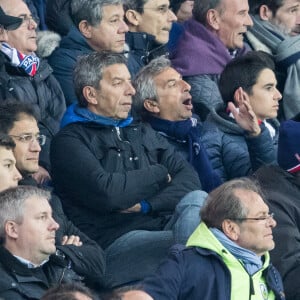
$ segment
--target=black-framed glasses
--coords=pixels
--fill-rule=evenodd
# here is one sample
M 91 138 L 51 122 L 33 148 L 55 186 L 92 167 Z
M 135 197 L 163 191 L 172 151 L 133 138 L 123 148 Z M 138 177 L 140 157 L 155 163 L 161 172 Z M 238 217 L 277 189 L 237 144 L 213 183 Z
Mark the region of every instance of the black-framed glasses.
M 246 221 L 250 220 L 257 221 L 269 221 L 274 219 L 274 213 L 271 213 L 265 216 L 258 217 L 244 218 L 230 218 L 231 220 L 242 221 Z
M 43 146 L 45 144 L 46 140 L 46 136 L 42 134 L 24 134 L 20 135 L 8 135 L 13 138 L 14 138 L 23 143 L 27 143 L 28 144 L 33 142 L 34 140 L 38 142 L 40 146 Z

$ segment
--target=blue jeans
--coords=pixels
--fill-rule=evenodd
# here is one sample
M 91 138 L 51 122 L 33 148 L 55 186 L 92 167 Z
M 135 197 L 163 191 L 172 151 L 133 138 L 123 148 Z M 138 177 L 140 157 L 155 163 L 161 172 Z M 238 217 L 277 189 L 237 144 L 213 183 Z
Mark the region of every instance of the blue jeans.
M 162 259 L 166 258 L 169 248 L 175 243 L 185 244 L 191 234 L 200 223 L 200 210 L 205 201 L 207 194 L 202 191 L 194 191 L 187 194 L 177 205 L 174 213 L 171 218 L 162 231 L 154 231 L 136 230 L 127 233 L 117 239 L 105 250 L 106 256 L 106 275 L 104 279 L 104 283 L 106 287 L 111 288 L 139 281 L 154 272 L 160 263 Z

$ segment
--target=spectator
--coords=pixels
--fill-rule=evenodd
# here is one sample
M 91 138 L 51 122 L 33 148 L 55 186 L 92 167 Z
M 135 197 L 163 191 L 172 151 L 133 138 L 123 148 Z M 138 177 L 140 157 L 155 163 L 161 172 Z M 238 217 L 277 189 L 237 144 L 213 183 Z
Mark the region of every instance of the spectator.
M 204 124 L 203 129 L 203 143 L 207 148 L 207 152 L 214 168 L 223 181 L 238 177 L 249 175 L 263 164 L 271 164 L 276 163 L 277 140 L 279 123 L 276 119 L 281 95 L 275 86 L 277 82 L 274 72 L 274 64 L 271 58 L 265 52 L 250 52 L 245 55 L 231 61 L 225 68 L 221 75 L 219 89 L 225 104 L 221 105 L 211 112 Z
M 115 268 L 111 267 L 105 278 L 109 287 L 118 286 L 115 273 L 131 281 L 139 280 L 153 271 L 168 249 L 173 243 L 172 228 L 176 242 L 185 243 L 187 238 L 199 222 L 199 211 L 206 196 L 206 192 L 198 191 L 200 183 L 197 175 L 192 169 L 173 149 L 165 140 L 148 125 L 133 121 L 129 113 L 131 109 L 132 97 L 135 92 L 130 80 L 130 76 L 123 54 L 104 52 L 95 52 L 81 58 L 74 71 L 74 82 L 79 103 L 69 107 L 62 123 L 62 129 L 52 142 L 51 149 L 51 161 L 53 165 L 53 175 L 55 189 L 62 199 L 64 207 L 73 221 L 79 228 L 105 248 L 107 265 L 115 264 Z M 124 263 L 120 269 L 120 261 Z
M 16 168 L 16 161 L 13 152 L 14 147 L 15 149 L 15 144 L 13 140 L 8 136 L 6 135 L 0 134 L 0 192 L 8 188 L 15 187 L 18 185 L 18 181 L 22 178 L 19 172 Z
M 41 148 L 45 142 L 45 136 L 40 134 L 37 124 L 37 117 L 33 109 L 29 104 L 16 101 L 7 101 L 0 103 L 0 127 L 2 132 L 9 135 L 15 142 L 14 154 L 17 168 L 23 177 L 19 184 L 24 185 L 38 186 L 37 182 L 33 179 L 32 175 L 38 170 L 38 161 Z M 68 220 L 63 211 L 60 200 L 55 194 L 51 194 L 50 202 L 53 212 L 53 216 L 55 220 L 60 226 L 56 233 L 56 245 L 58 250 L 72 262 L 73 269 L 80 275 L 85 277 L 86 283 L 90 286 L 96 286 L 99 290 L 105 270 L 104 252 L 97 244 L 85 235 Z
M 170 3 L 170 7 L 176 16 L 177 18 L 177 22 L 174 22 L 171 29 L 169 39 L 167 46 L 169 51 L 172 53 L 176 48 L 179 39 L 181 35 L 184 31 L 184 27 L 182 23 L 186 21 L 192 17 L 192 12 L 194 4 L 194 0 L 171 0 Z
M 149 294 L 153 299 L 168 300 L 174 299 L 191 300 L 201 299 L 214 300 L 229 300 L 234 298 L 243 299 L 285 299 L 281 279 L 279 273 L 271 263 L 268 251 L 274 249 L 274 243 L 272 235 L 272 230 L 277 224 L 262 197 L 258 186 L 248 179 L 239 179 L 227 182 L 210 193 L 206 203 L 201 212 L 202 221 L 187 242 L 187 247 L 175 247 L 171 250 L 167 260 L 163 262 L 155 274 L 143 282 L 143 290 Z M 144 294 L 140 297 L 127 297 L 122 299 L 147 299 Z
M 208 192 L 219 185 L 221 181 L 217 174 L 213 170 L 204 147 L 201 141 L 201 133 L 202 127 L 196 118 L 192 117 L 192 101 L 190 93 L 190 87 L 176 70 L 172 68 L 169 59 L 160 57 L 153 60 L 139 72 L 134 82 L 136 93 L 133 98 L 133 106 L 138 116 L 142 117 L 144 121 L 149 122 L 153 128 L 169 141 L 182 155 L 186 159 L 190 162 L 197 172 L 203 189 Z
M 65 284 L 56 286 L 48 290 L 41 299 L 42 300 L 94 300 L 99 299 L 93 295 L 91 291 L 84 286 L 81 285 L 77 283 L 68 283 L 70 284 Z
M 63 36 L 67 35 L 69 31 L 74 24 L 71 18 L 71 0 L 53 0 L 49 1 L 49 0 L 46 3 L 46 23 L 49 29 Z
M 55 234 L 59 226 L 52 217 L 52 211 L 48 202 L 50 197 L 50 193 L 35 187 L 27 186 L 23 186 L 6 190 L 0 193 L 0 236 L 1 240 L 0 253 L 0 274 L 1 278 L 0 293 L 0 297 L 7 299 L 39 299 L 51 285 L 65 282 L 76 281 L 82 280 L 72 269 L 68 260 L 61 256 L 56 252 L 55 241 Z
M 223 101 L 222 100 L 217 85 L 219 77 L 225 66 L 233 57 L 237 57 L 243 55 L 246 51 L 243 41 L 243 35 L 252 24 L 252 20 L 248 14 L 248 0 L 194 0 L 193 17 L 185 23 L 185 30 L 178 41 L 177 48 L 171 57 L 172 63 L 175 68 L 191 86 L 191 92 L 194 104 L 195 111 L 200 117 L 203 122 L 209 111 Z
M 93 51 L 98 51 L 105 50 L 119 53 L 124 51 L 125 41 L 125 32 L 129 30 L 123 19 L 124 15 L 122 0 L 73 0 L 71 3 L 71 16 L 75 24 L 66 37 L 63 38 L 59 47 L 51 55 L 48 60 L 54 70 L 54 74 L 61 85 L 65 96 L 67 105 L 77 101 L 74 88 L 72 75 L 77 60 L 80 55 L 91 53 Z
M 18 28 L 22 23 L 22 19 L 8 15 L 7 16 L 1 7 L 0 8 L 0 19 L 1 33 L 2 39 L 1 37 L 1 42 L 5 41 L 6 43 L 7 39 L 7 30 L 14 30 Z M 4 35 L 4 39 L 3 37 Z
M 275 248 L 270 254 L 274 264 L 282 275 L 287 300 L 300 299 L 300 223 L 299 225 L 300 209 L 299 197 L 300 189 L 300 138 L 300 125 L 299 121 L 289 120 L 282 123 L 279 132 L 278 161 L 279 166 L 265 166 L 261 168 L 254 174 L 256 179 L 260 182 L 268 204 L 271 210 L 276 216 L 276 220 L 278 225 L 274 231 L 274 240 L 276 244 Z
M 191 18 L 192 16 L 192 12 L 194 4 L 194 0 L 171 0 L 170 3 L 170 7 L 176 16 L 177 17 L 177 21 L 181 23 Z
M 300 85 L 299 81 L 300 71 L 300 38 L 298 35 L 300 32 L 300 0 L 279 0 L 275 1 L 265 0 L 249 0 L 250 9 L 253 19 L 254 25 L 247 34 L 248 43 L 252 49 L 264 51 L 273 55 L 276 63 L 276 67 L 279 80 L 279 86 L 283 96 L 283 100 L 281 104 L 280 115 L 280 120 L 290 119 L 300 112 Z
M 22 102 L 26 102 L 31 103 L 41 116 L 39 126 L 41 133 L 47 136 L 47 141 L 40 156 L 40 167 L 38 172 L 34 176 L 41 181 L 50 179 L 49 170 L 50 170 L 49 153 L 50 141 L 54 134 L 58 131 L 61 118 L 65 110 L 65 101 L 59 84 L 52 74 L 52 70 L 45 60 L 41 60 L 35 55 L 36 45 L 36 25 L 26 4 L 21 0 L 0 0 L 0 5 L 5 12 L 13 16 L 17 16 L 23 19 L 21 26 L 16 29 L 7 32 L 8 38 L 8 43 L 2 43 L 1 54 L 4 58 L 5 62 L 5 69 L 0 71 L 0 98 L 2 101 L 12 97 L 17 99 Z
M 169 9 L 169 1 L 161 0 L 124 0 L 124 7 L 126 20 L 129 27 L 129 32 L 126 33 L 126 42 L 129 47 L 129 51 L 128 68 L 133 78 L 144 65 L 149 63 L 153 58 L 167 54 L 167 50 L 166 45 L 169 39 L 169 34 L 173 22 L 177 20 L 177 18 L 173 12 Z

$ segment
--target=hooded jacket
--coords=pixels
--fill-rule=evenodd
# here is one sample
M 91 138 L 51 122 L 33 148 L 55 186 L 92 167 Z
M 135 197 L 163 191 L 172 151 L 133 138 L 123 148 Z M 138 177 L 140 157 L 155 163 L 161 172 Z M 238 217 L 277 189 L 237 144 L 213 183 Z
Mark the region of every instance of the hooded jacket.
M 53 177 L 55 189 L 62 200 L 65 210 L 76 225 L 91 238 L 95 240 L 105 248 L 118 237 L 132 230 L 162 230 L 167 221 L 164 215 L 172 214 L 177 204 L 188 192 L 199 189 L 200 183 L 196 173 L 180 155 L 176 153 L 171 145 L 147 124 L 135 123 L 129 119 L 118 121 L 98 116 L 85 109 L 79 109 L 80 112 L 85 111 L 84 115 L 78 114 L 78 107 L 73 105 L 68 110 L 63 127 L 54 140 L 51 146 L 51 161 L 53 165 Z M 141 202 L 145 199 L 150 205 L 152 210 L 149 214 L 135 213 L 121 213 L 119 212 Z M 172 179 L 168 184 L 168 173 Z
M 251 276 L 246 271 L 241 264 L 214 236 L 202 221 L 187 242 L 187 247 L 177 245 L 172 248 L 167 260 L 163 262 L 157 271 L 154 275 L 144 280 L 142 284 L 142 289 L 155 299 L 164 300 L 199 300 L 223 300 L 246 299 L 263 299 L 262 292 L 259 287 L 259 282 L 264 282 L 268 290 L 269 299 L 285 299 L 283 289 L 281 278 L 274 266 L 269 263 L 269 256 L 267 252 L 264 256 L 263 268 Z

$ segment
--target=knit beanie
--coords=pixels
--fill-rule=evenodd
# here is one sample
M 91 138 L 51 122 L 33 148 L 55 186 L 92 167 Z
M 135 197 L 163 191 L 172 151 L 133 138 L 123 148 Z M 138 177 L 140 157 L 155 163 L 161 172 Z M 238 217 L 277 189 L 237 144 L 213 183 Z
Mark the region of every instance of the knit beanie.
M 278 163 L 280 167 L 287 171 L 291 173 L 295 173 L 300 171 L 300 122 L 299 122 L 293 120 L 289 120 L 281 123 L 279 130 L 278 154 Z

